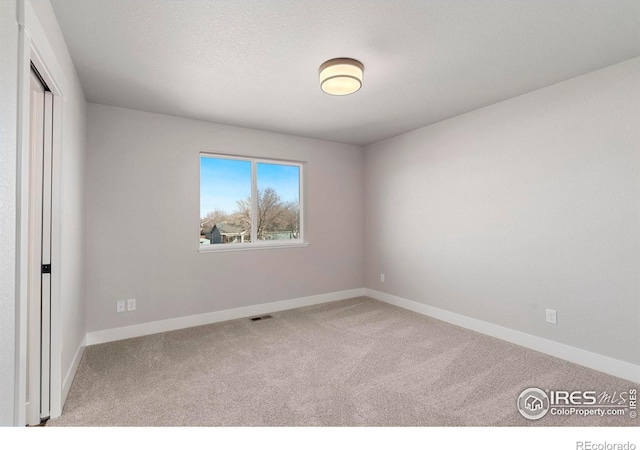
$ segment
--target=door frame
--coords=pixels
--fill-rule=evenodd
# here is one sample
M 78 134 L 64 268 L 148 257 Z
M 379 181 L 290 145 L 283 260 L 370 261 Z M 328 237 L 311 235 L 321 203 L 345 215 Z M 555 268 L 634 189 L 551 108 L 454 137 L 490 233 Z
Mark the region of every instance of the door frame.
M 29 1 L 18 0 L 17 16 L 19 27 L 18 56 L 18 158 L 17 259 L 16 313 L 18 330 L 16 343 L 17 367 L 15 417 L 19 426 L 26 425 L 26 409 L 27 365 L 27 341 L 29 258 L 29 225 L 30 147 L 30 97 L 31 63 L 35 67 L 53 95 L 52 154 L 51 224 L 51 328 L 50 351 L 51 359 L 50 372 L 50 418 L 58 417 L 62 414 L 63 398 L 62 353 L 63 349 L 62 329 L 61 274 L 62 265 L 61 244 L 62 217 L 61 212 L 61 160 L 63 156 L 63 128 L 64 86 L 66 81 L 56 57 Z

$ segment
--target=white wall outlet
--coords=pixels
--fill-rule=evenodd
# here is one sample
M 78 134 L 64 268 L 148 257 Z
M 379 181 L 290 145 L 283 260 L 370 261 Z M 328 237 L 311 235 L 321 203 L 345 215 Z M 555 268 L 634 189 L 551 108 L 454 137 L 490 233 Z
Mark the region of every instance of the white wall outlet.
M 127 302 L 127 311 L 131 311 L 136 310 L 136 299 L 128 299 Z
M 125 312 L 125 301 L 123 300 L 119 300 L 121 301 L 117 301 L 117 309 L 116 309 L 118 313 Z
M 385 274 L 381 273 L 380 276 L 380 282 L 383 283 L 385 282 Z
M 549 323 L 553 324 L 557 324 L 557 314 L 556 310 L 550 309 L 546 309 L 546 322 Z

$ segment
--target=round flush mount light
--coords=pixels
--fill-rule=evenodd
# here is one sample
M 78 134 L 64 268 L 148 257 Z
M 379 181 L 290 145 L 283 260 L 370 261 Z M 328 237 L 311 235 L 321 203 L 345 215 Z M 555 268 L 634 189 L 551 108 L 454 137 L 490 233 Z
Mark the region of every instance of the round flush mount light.
M 337 58 L 325 62 L 320 67 L 319 71 L 321 88 L 325 93 L 338 96 L 351 94 L 359 90 L 362 85 L 364 67 L 363 64 L 356 60 L 348 58 Z

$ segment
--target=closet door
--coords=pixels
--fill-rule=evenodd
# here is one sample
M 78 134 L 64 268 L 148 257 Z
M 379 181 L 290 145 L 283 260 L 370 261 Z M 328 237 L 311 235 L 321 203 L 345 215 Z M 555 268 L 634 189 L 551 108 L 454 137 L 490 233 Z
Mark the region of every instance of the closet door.
M 51 276 L 51 223 L 53 96 L 36 72 L 32 70 L 31 77 L 30 120 L 29 246 L 29 295 L 28 304 L 27 409 L 27 424 L 34 425 L 49 417 L 50 403 Z

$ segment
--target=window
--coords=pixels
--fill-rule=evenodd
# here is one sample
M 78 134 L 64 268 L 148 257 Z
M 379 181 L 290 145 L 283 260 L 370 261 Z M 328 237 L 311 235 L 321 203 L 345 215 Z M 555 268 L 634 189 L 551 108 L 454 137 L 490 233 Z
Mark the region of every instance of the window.
M 302 163 L 207 154 L 200 154 L 200 249 L 205 251 L 214 250 L 231 250 L 280 246 L 304 245 L 302 221 Z

